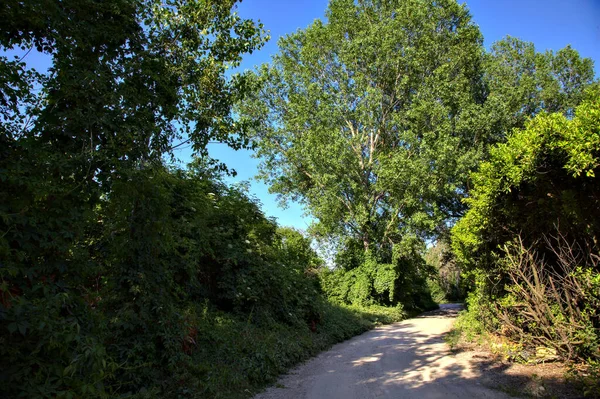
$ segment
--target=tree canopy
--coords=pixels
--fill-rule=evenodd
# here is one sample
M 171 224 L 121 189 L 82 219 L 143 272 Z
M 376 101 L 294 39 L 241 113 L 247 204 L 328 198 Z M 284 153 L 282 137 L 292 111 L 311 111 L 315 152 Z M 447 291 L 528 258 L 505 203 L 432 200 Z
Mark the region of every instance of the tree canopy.
M 246 118 L 259 121 L 253 133 L 258 155 L 262 159 L 261 176 L 270 183 L 272 192 L 303 202 L 318 221 L 315 230 L 324 235 L 351 237 L 369 250 L 390 249 L 409 231 L 430 232 L 447 217 L 457 214 L 467 174 L 475 165 L 480 153 L 473 116 L 480 108 L 483 98 L 482 75 L 483 51 L 481 34 L 466 9 L 452 0 L 433 2 L 416 0 L 375 2 L 369 1 L 333 0 L 326 11 L 327 22 L 317 20 L 310 27 L 281 38 L 279 52 L 270 64 L 262 66 L 255 75 L 260 88 L 240 108 Z
M 504 141 L 514 128 L 524 128 L 527 120 L 542 112 L 560 113 L 572 117 L 575 108 L 584 98 L 584 89 L 594 82 L 593 60 L 586 58 L 582 58 L 576 50 L 568 46 L 555 52 L 549 50 L 542 53 L 536 51 L 534 44 L 509 36 L 491 45 L 490 53 L 486 54 L 484 81 L 486 89 L 486 102 L 479 124 L 492 144 Z
M 273 60 L 251 73 L 230 73 L 246 54 L 259 49 L 268 38 L 260 23 L 236 15 L 237 0 L 61 0 L 6 0 L 0 3 L 0 202 L 0 397 L 113 397 L 142 398 L 233 397 L 244 394 L 317 351 L 382 321 L 398 321 L 408 313 L 434 308 L 432 289 L 439 300 L 460 298 L 466 281 L 458 275 L 462 266 L 479 278 L 469 304 L 484 303 L 513 330 L 543 342 L 560 337 L 559 352 L 598 358 L 600 194 L 597 182 L 600 165 L 600 90 L 594 78 L 593 63 L 570 48 L 540 54 L 532 44 L 508 37 L 485 51 L 481 34 L 466 7 L 455 0 L 331 0 L 324 19 L 282 38 Z M 227 166 L 209 158 L 207 144 L 214 140 L 236 149 L 253 147 L 261 161 L 260 176 L 282 200 L 299 200 L 317 221 L 309 233 L 334 245 L 333 268 L 318 256 L 309 237 L 264 216 L 259 203 L 242 187 L 223 183 Z M 190 144 L 196 157 L 186 168 L 172 165 L 175 148 Z M 49 71 L 30 69 L 27 56 L 33 52 L 51 61 Z M 559 239 L 547 237 L 556 228 Z
M 490 151 L 490 159 L 482 164 L 473 177 L 474 187 L 466 201 L 469 206 L 468 212 L 453 228 L 453 244 L 455 252 L 464 264 L 481 267 L 492 267 L 496 263 L 485 257 L 491 253 L 500 251 L 505 244 L 520 235 L 527 246 L 538 244 L 544 246 L 543 236 L 557 230 L 570 241 L 579 242 L 597 243 L 600 232 L 598 209 L 598 187 L 595 181 L 599 162 L 600 147 L 599 124 L 599 89 L 597 83 L 584 93 L 584 101 L 575 108 L 573 119 L 559 113 L 542 113 L 527 122 L 524 129 L 515 129 L 506 142 L 494 146 Z

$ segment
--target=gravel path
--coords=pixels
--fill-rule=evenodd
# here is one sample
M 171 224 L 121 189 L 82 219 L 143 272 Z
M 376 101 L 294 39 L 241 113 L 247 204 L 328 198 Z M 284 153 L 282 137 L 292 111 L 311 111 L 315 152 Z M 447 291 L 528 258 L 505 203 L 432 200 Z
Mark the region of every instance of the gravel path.
M 478 382 L 479 372 L 478 367 L 468 359 L 452 356 L 442 337 L 450 329 L 460 305 L 442 305 L 440 310 L 398 323 L 377 328 L 338 345 L 303 364 L 280 379 L 277 385 L 256 396 L 255 399 L 312 399 L 431 398 L 510 398 L 505 393 L 487 388 Z

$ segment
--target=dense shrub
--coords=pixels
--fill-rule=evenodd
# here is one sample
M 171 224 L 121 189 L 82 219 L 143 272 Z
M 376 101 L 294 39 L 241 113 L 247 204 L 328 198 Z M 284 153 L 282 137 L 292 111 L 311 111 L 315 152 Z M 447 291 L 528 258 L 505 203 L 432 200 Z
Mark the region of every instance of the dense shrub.
M 403 306 L 406 310 L 412 313 L 436 308 L 437 304 L 433 300 L 426 280 L 434 276 L 435 271 L 427 265 L 417 248 L 418 244 L 413 245 L 397 246 L 391 258 L 379 257 L 370 252 L 361 252 L 360 261 L 351 260 L 346 264 L 341 264 L 332 270 L 323 269 L 320 274 L 321 286 L 326 296 L 335 302 L 344 304 L 367 305 Z M 348 261 L 348 256 L 344 256 L 340 258 Z M 358 263 L 357 267 L 351 266 Z
M 193 362 L 186 374 L 186 389 L 195 389 L 198 397 L 215 398 L 246 398 L 268 383 L 274 382 L 278 376 L 292 366 L 312 356 L 338 342 L 348 339 L 369 329 L 378 324 L 399 321 L 405 318 L 405 314 L 400 308 L 344 306 L 336 305 L 315 297 L 321 312 L 322 319 L 314 331 L 305 326 L 301 328 L 280 323 L 259 324 L 251 322 L 246 318 L 215 310 L 208 305 L 201 305 L 196 309 L 198 332 L 197 348 L 193 354 Z
M 596 176 L 600 171 L 600 87 L 594 86 L 587 90 L 584 101 L 576 108 L 572 118 L 559 114 L 540 114 L 529 122 L 525 130 L 515 130 L 506 143 L 492 148 L 490 161 L 484 163 L 473 177 L 474 187 L 468 200 L 470 210 L 453 228 L 453 248 L 461 265 L 469 270 L 469 280 L 475 287 L 468 299 L 470 316 L 484 328 L 505 334 L 527 346 L 541 345 L 553 348 L 565 359 L 597 359 L 600 321 L 598 317 L 598 279 L 600 275 L 597 259 L 599 253 L 598 240 L 600 236 L 600 191 Z
M 198 221 L 211 215 L 207 192 L 163 166 L 163 156 L 169 156 L 177 142 L 189 138 L 197 154 L 206 155 L 207 141 L 218 140 L 238 149 L 245 145 L 244 127 L 234 123 L 231 107 L 247 90 L 243 76 L 225 76 L 225 71 L 239 62 L 242 53 L 259 48 L 265 40 L 261 26 L 231 13 L 236 1 L 95 1 L 6 0 L 0 3 L 2 22 L 0 34 L 0 282 L 0 397 L 113 397 L 121 395 L 168 392 L 189 361 L 183 343 L 194 333 L 185 312 L 191 302 L 215 293 L 226 298 L 230 290 L 203 284 L 202 273 L 207 270 L 198 252 L 220 250 L 189 238 L 201 229 L 200 239 L 217 235 L 216 226 L 204 226 Z M 51 64 L 43 74 L 28 65 L 30 51 Z M 243 197 L 225 193 L 226 198 L 244 205 L 250 202 Z M 242 233 L 261 229 L 261 223 L 250 224 Z M 181 189 L 197 197 L 181 199 Z M 257 208 L 255 204 L 248 204 L 245 210 Z
M 558 355 L 565 359 L 572 360 L 600 359 L 600 275 L 599 271 L 600 259 L 598 255 L 587 253 L 571 245 L 562 237 L 547 238 L 547 244 L 556 251 L 557 263 L 549 264 L 533 250 L 524 247 L 522 241 L 518 240 L 506 246 L 505 250 L 504 269 L 510 281 L 506 288 L 507 294 L 500 299 L 495 307 L 495 312 L 502 326 L 503 334 L 530 347 L 538 345 L 554 349 Z
M 460 263 L 468 267 L 495 268 L 494 256 L 500 254 L 502 246 L 520 235 L 526 246 L 538 245 L 538 251 L 545 246 L 543 235 L 558 229 L 569 241 L 583 244 L 596 241 L 600 233 L 600 191 L 596 176 L 600 162 L 600 135 L 599 131 L 600 109 L 600 86 L 593 86 L 586 92 L 587 100 L 575 109 L 575 117 L 571 119 L 561 114 L 541 114 L 530 121 L 525 130 L 515 130 L 506 143 L 491 148 L 490 160 L 482 164 L 479 171 L 473 175 L 474 187 L 466 201 L 470 207 L 469 212 L 454 226 L 452 246 Z M 552 258 L 553 250 L 544 250 L 544 255 Z
M 169 169 L 159 164 L 128 171 L 113 182 L 110 195 L 104 196 L 88 220 L 85 231 L 73 247 L 80 248 L 73 258 L 85 263 L 90 276 L 68 268 L 62 281 L 45 275 L 38 276 L 39 286 L 17 292 L 11 269 L 3 270 L 1 292 L 2 326 L 7 333 L 0 335 L 3 376 L 2 393 L 11 397 L 35 397 L 52 395 L 98 397 L 136 396 L 141 397 L 231 397 L 272 380 L 287 368 L 334 343 L 366 330 L 379 322 L 394 322 L 406 317 L 402 308 L 344 308 L 327 302 L 321 295 L 318 274 L 324 264 L 312 248 L 309 240 L 293 229 L 277 227 L 276 223 L 264 217 L 257 203 L 242 190 L 222 183 L 217 176 L 195 163 L 187 170 Z
M 245 315 L 254 323 L 281 323 L 306 329 L 319 323 L 322 317 L 319 305 L 318 280 L 310 270 L 319 267 L 320 262 L 303 236 L 292 230 L 277 230 L 276 224 L 263 216 L 258 206 L 242 192 L 208 177 L 201 170 L 171 171 L 159 166 L 130 172 L 113 182 L 113 191 L 103 199 L 88 223 L 85 234 L 72 246 L 79 249 L 71 258 L 86 265 L 79 274 L 73 265 L 66 269 L 63 277 L 27 273 L 23 268 L 4 269 L 2 276 L 2 324 L 8 334 L 2 334 L 2 365 L 6 371 L 3 389 L 13 397 L 19 393 L 35 396 L 34 392 L 68 392 L 102 396 L 140 392 L 166 392 L 190 363 L 198 332 L 194 322 L 193 304 L 209 301 L 216 309 Z M 16 285 L 19 278 L 37 279 L 36 285 L 23 289 Z

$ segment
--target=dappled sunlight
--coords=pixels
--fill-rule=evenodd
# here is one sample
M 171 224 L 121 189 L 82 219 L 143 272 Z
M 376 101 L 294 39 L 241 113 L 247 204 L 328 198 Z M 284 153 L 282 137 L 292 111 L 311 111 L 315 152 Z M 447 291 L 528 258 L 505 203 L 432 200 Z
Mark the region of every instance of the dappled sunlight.
M 471 380 L 480 376 L 470 364 L 457 364 L 453 356 L 448 356 L 450 353 L 443 339 L 444 331 L 451 325 L 453 314 L 448 315 L 447 310 L 443 309 L 403 323 L 387 326 L 371 332 L 366 339 L 361 337 L 350 345 L 365 341 L 370 341 L 372 352 L 368 353 L 362 352 L 357 353 L 345 362 L 355 368 L 361 369 L 366 373 L 373 368 L 382 371 L 375 377 L 371 376 L 354 381 L 354 385 L 394 391 L 398 389 L 417 389 L 422 388 L 429 384 L 442 383 L 458 379 L 465 380 Z M 430 330 L 435 330 L 436 334 L 431 334 Z
M 281 380 L 282 388 L 269 390 L 266 395 L 257 398 L 353 399 L 384 398 L 388 399 L 455 398 L 477 398 L 506 399 L 512 397 L 501 390 L 490 388 L 499 387 L 506 391 L 517 387 L 524 392 L 536 392 L 536 381 L 532 381 L 530 373 L 496 361 L 492 356 L 486 356 L 479 353 L 467 353 L 453 354 L 443 338 L 453 325 L 453 317 L 448 315 L 447 309 L 442 308 L 433 315 L 429 313 L 417 318 L 376 329 L 338 345 L 299 368 Z M 558 375 L 554 381 L 557 385 L 562 383 Z
M 358 366 L 362 365 L 365 363 L 369 363 L 379 361 L 381 357 L 384 354 L 380 353 L 379 353 L 372 356 L 360 358 L 351 362 L 353 365 Z

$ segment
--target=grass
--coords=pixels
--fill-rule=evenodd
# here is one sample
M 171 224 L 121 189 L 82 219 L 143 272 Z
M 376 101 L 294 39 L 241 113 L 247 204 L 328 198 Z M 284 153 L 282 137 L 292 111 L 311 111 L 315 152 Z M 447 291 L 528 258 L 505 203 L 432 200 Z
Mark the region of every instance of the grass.
M 194 364 L 182 378 L 181 385 L 187 387 L 185 397 L 210 398 L 247 398 L 260 391 L 267 385 L 275 382 L 278 376 L 299 363 L 340 342 L 362 333 L 380 324 L 392 323 L 406 318 L 406 314 L 401 308 L 341 306 L 325 301 L 322 305 L 322 317 L 314 332 L 306 325 L 287 325 L 273 322 L 257 324 L 230 314 L 206 309 L 203 313 L 194 352 Z
M 467 310 L 462 310 L 459 314 L 453 328 L 448 332 L 444 338 L 447 344 L 450 346 L 451 350 L 456 351 L 474 345 L 484 348 L 494 355 L 498 356 L 504 359 L 519 363 L 525 363 L 518 355 L 523 349 L 520 344 L 513 342 L 499 335 L 487 332 L 481 321 L 475 313 Z
M 451 330 L 446 334 L 444 338 L 447 344 L 450 346 L 451 350 L 456 350 L 462 343 L 473 343 L 480 344 L 485 340 L 486 332 L 481 322 L 474 313 L 463 309 L 459 314 Z

